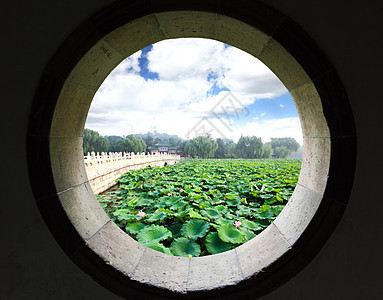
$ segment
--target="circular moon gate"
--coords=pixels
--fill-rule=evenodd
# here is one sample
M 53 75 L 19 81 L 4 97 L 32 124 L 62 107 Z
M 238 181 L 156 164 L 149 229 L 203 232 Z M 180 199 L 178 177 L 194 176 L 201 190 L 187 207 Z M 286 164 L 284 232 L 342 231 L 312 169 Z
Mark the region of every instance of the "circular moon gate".
M 128 3 L 121 0 L 82 23 L 63 44 L 47 66 L 37 89 L 30 117 L 28 137 L 28 163 L 31 183 L 37 204 L 48 227 L 66 254 L 81 268 L 106 288 L 123 297 L 180 298 L 222 297 L 230 295 L 241 296 L 251 293 L 252 297 L 259 297 L 278 287 L 298 272 L 313 259 L 332 232 L 342 216 L 347 204 L 352 185 L 356 156 L 356 136 L 352 113 L 345 91 L 332 65 L 304 32 L 289 19 L 266 6 L 252 1 L 221 1 L 200 4 L 196 1 L 177 1 L 171 4 L 165 1 Z M 82 139 L 86 117 L 94 94 L 108 74 L 124 59 L 139 50 L 162 39 L 197 37 L 218 40 L 244 50 L 262 61 L 279 77 L 292 96 L 297 108 L 304 137 L 304 148 L 301 172 L 295 191 L 283 211 L 269 227 L 250 241 L 230 251 L 215 255 L 194 258 L 169 256 L 145 247 L 132 239 L 114 224 L 99 205 L 88 182 L 83 160 Z

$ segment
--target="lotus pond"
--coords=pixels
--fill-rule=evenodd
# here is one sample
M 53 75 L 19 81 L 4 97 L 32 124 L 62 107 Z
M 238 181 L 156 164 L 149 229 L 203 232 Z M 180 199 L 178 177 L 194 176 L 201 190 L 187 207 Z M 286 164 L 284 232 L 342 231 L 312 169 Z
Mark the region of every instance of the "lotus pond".
M 284 207 L 292 194 L 298 180 L 302 160 L 243 160 L 237 159 L 227 160 L 194 160 L 185 159 L 176 164 L 163 167 L 148 167 L 143 169 L 129 171 L 118 180 L 119 188 L 105 195 L 97 196 L 101 205 L 113 221 L 133 238 L 145 246 L 170 255 L 194 257 L 220 253 L 234 248 L 250 240 L 271 224 Z

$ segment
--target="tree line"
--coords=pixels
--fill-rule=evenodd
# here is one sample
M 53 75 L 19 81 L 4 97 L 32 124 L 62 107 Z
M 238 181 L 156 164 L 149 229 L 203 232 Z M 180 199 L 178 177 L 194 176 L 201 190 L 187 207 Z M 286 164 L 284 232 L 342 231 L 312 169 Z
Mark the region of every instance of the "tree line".
M 124 137 L 116 136 L 102 136 L 96 131 L 85 129 L 84 131 L 83 144 L 84 156 L 89 152 L 132 152 L 136 153 L 149 152 L 149 147 L 153 147 L 161 143 L 167 143 L 172 147 L 176 147 L 179 153 L 193 157 L 206 158 L 244 158 L 248 159 L 261 158 L 285 158 L 298 150 L 300 146 L 298 142 L 293 138 L 289 137 L 281 138 L 271 138 L 271 142 L 263 143 L 261 137 L 251 136 L 241 136 L 236 144 L 233 140 L 223 138 L 213 139 L 208 136 L 200 136 L 186 141 L 178 137 L 172 136 L 162 139 L 158 137 L 154 137 L 149 134 L 143 136 L 143 138 L 130 135 Z
M 247 159 L 262 158 L 269 158 L 273 157 L 278 158 L 285 158 L 298 150 L 300 145 L 295 139 L 290 137 L 280 138 L 271 138 L 270 142 L 263 144 L 260 137 L 252 136 L 241 136 L 237 143 L 229 139 L 225 139 L 219 138 L 215 140 L 209 137 L 199 136 L 188 141 L 184 149 L 184 153 L 193 157 L 210 158 L 243 158 Z
M 109 136 L 105 137 L 100 135 L 97 131 L 94 131 L 89 129 L 85 129 L 83 137 L 83 152 L 85 156 L 87 153 L 96 152 L 128 152 L 141 153 L 146 151 L 147 146 L 145 142 L 140 138 L 138 138 L 133 135 L 129 135 L 125 137 L 113 136 Z
M 132 152 L 136 153 L 149 152 L 149 147 L 153 147 L 161 143 L 168 143 L 170 146 L 178 148 L 182 152 L 187 141 L 182 140 L 182 139 L 171 136 L 165 139 L 162 139 L 158 137 L 153 137 L 147 133 L 143 138 L 132 135 L 124 136 L 102 136 L 96 131 L 87 128 L 84 129 L 83 142 L 83 152 L 85 156 L 87 153 L 96 152 Z

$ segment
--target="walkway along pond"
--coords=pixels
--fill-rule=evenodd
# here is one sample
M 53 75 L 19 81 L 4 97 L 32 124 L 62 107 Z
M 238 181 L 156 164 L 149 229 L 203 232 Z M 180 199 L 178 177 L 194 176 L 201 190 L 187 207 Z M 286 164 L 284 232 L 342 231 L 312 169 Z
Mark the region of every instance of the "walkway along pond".
M 125 173 L 130 170 L 134 170 L 146 167 L 147 166 L 164 166 L 165 163 L 171 165 L 179 161 L 181 156 L 177 155 L 163 154 L 153 154 L 137 153 L 137 154 L 126 152 L 112 152 L 106 153 L 102 152 L 101 154 L 93 152 L 84 157 L 84 163 L 89 182 L 93 190 L 94 194 L 100 194 L 116 184 L 115 180 L 121 177 Z

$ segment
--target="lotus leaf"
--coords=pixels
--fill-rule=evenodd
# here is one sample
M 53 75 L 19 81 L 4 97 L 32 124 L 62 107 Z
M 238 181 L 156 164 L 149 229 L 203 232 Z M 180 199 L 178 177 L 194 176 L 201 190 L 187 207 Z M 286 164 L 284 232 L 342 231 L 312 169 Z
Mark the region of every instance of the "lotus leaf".
M 173 214 L 171 214 L 167 211 L 159 209 L 157 209 L 147 220 L 148 222 L 152 222 L 161 221 L 171 216 Z
M 238 199 L 234 199 L 232 200 L 226 200 L 225 203 L 229 206 L 237 206 L 242 202 Z
M 239 198 L 239 194 L 237 193 L 229 193 L 225 195 L 225 198 L 228 200 L 234 200 L 238 198 Z
M 177 238 L 181 236 L 181 231 L 180 231 L 182 227 L 183 224 L 181 223 L 176 223 L 172 225 L 167 228 L 172 232 L 172 237 L 173 239 Z
M 181 235 L 190 239 L 194 241 L 198 238 L 204 237 L 208 231 L 210 226 L 209 223 L 202 220 L 193 219 L 184 223 L 181 229 Z
M 233 245 L 234 244 L 224 242 L 220 239 L 217 232 L 211 232 L 207 235 L 206 240 L 206 248 L 210 254 L 215 254 L 227 251 L 231 249 Z
M 116 216 L 119 221 L 128 221 L 137 220 L 139 217 L 134 214 L 130 213 L 130 210 L 125 209 L 121 209 L 114 212 L 113 215 Z
M 125 228 L 126 232 L 128 232 L 132 234 L 136 234 L 143 229 L 148 226 L 148 225 L 138 222 L 134 222 L 132 223 L 128 223 Z
M 166 247 L 158 241 L 156 240 L 149 242 L 145 244 L 145 246 L 154 250 L 170 255 L 172 255 L 172 254 L 169 248 Z
M 243 227 L 242 229 L 241 227 L 241 231 L 245 234 L 245 242 L 249 241 L 250 240 L 256 236 L 256 234 L 252 231 L 245 227 Z
M 156 225 L 152 224 L 139 232 L 137 235 L 137 239 L 140 243 L 145 244 L 154 241 L 159 241 L 164 240 L 172 236 L 172 232 L 163 226 Z
M 215 209 L 207 208 L 203 209 L 205 210 L 201 210 L 201 214 L 206 217 L 210 219 L 213 219 L 221 217 L 221 215 L 219 211 Z
M 258 231 L 263 229 L 260 225 L 252 221 L 245 219 L 241 219 L 242 225 L 242 226 L 254 231 Z
M 135 207 L 146 206 L 152 204 L 152 200 L 150 199 L 140 198 L 142 199 L 138 199 L 138 201 L 136 201 L 134 205 Z
M 196 257 L 200 255 L 201 249 L 200 245 L 186 238 L 182 237 L 175 239 L 172 243 L 170 247 L 170 249 L 173 255 L 178 256 L 186 256 L 186 257 L 190 255 L 194 257 Z
M 204 217 L 193 209 L 191 209 L 188 213 L 189 217 L 191 218 L 200 219 L 204 219 Z
M 223 224 L 225 225 L 220 225 L 217 230 L 218 231 L 218 235 L 221 240 L 225 242 L 236 244 L 242 243 L 243 242 L 245 238 L 245 234 L 231 224 Z

